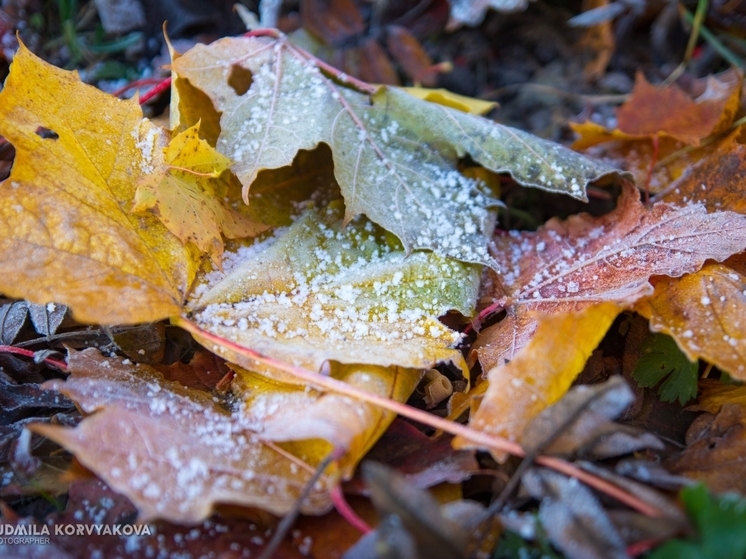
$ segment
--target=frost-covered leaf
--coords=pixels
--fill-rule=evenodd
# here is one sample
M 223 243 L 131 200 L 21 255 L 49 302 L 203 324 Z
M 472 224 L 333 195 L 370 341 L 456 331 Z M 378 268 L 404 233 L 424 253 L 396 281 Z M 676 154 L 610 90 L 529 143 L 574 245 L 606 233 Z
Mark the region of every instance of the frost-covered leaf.
M 218 405 L 209 394 L 186 388 L 177 383 L 164 381 L 161 375 L 148 366 L 135 365 L 117 358 L 105 358 L 92 348 L 80 352 L 71 352 L 67 362 L 72 376 L 66 381 L 49 381 L 46 386 L 61 391 L 77 402 L 84 412 L 93 413 L 74 429 L 38 424 L 33 427 L 34 431 L 52 439 L 74 454 L 81 463 L 94 472 L 115 490 L 127 496 L 138 508 L 141 520 L 160 518 L 183 523 L 196 522 L 207 517 L 217 502 L 256 506 L 277 514 L 284 514 L 293 504 L 313 472 L 313 468 L 293 455 L 262 443 L 243 421 L 241 414 L 230 414 Z M 314 487 L 301 508 L 307 513 L 322 513 L 331 506 L 324 482 Z
M 74 73 L 62 71 L 47 64 L 22 47 L 14 58 L 11 72 L 0 95 L 0 133 L 17 148 L 11 175 L 0 183 L 0 293 L 42 304 L 53 302 L 69 305 L 77 320 L 95 323 L 136 323 L 156 320 L 177 314 L 198 265 L 194 255 L 153 216 L 130 213 L 136 182 L 151 170 L 151 156 L 162 147 L 162 131 L 144 118 L 136 100 L 121 101 L 82 83 Z
M 391 411 L 338 394 L 318 392 L 296 383 L 288 384 L 234 366 L 238 375 L 234 390 L 242 396 L 241 416 L 243 422 L 265 440 L 284 442 L 322 439 L 327 442 L 327 446 L 316 444 L 312 447 L 321 459 L 334 448 L 345 450 L 345 456 L 338 462 L 345 477 L 351 476 L 357 463 L 384 432 L 395 416 Z M 401 402 L 408 400 L 422 376 L 422 371 L 401 368 L 354 364 L 350 365 L 332 364 L 329 371 L 330 376 L 366 392 Z M 285 446 L 300 456 L 308 456 L 309 443 L 301 442 Z
M 690 360 L 704 359 L 741 380 L 746 380 L 746 276 L 723 264 L 709 264 L 699 271 L 677 280 L 663 278 L 656 282 L 654 294 L 635 305 L 635 310 L 650 320 L 651 329 L 668 334 L 674 338 L 681 349 Z
M 37 333 L 43 336 L 49 336 L 55 334 L 64 319 L 68 309 L 65 305 L 57 305 L 54 303 L 49 303 L 45 305 L 40 305 L 32 303 L 28 305 L 28 312 Z
M 25 301 L 15 301 L 3 304 L 0 308 L 0 342 L 4 345 L 8 345 L 12 344 L 16 337 L 24 326 L 28 312 L 28 303 Z
M 163 150 L 154 154 L 153 172 L 147 174 L 138 184 L 133 212 L 153 211 L 167 228 L 183 242 L 193 242 L 201 253 L 208 253 L 216 264 L 220 264 L 223 251 L 223 243 L 221 233 L 228 238 L 240 238 L 253 236 L 269 228 L 231 207 L 231 194 L 236 207 L 240 200 L 236 193 L 230 192 L 230 182 L 223 175 L 230 165 L 230 161 L 199 137 L 199 123 L 175 136 Z
M 505 273 L 498 275 L 493 273 L 487 292 L 507 310 L 507 318 L 482 333 L 474 347 L 485 370 L 512 358 L 529 340 L 536 326 L 529 312 L 560 313 L 581 309 L 598 302 L 611 301 L 627 307 L 654 290 L 648 279 L 657 275 L 678 276 L 697 271 L 708 258 L 721 261 L 746 248 L 746 218 L 731 211 L 707 213 L 703 206 L 696 204 L 679 207 L 659 202 L 648 211 L 644 208 L 634 187 L 629 186 L 624 190 L 615 211 L 597 218 L 582 214 L 563 221 L 552 219 L 536 232 L 513 233 L 495 238 L 497 264 Z
M 290 165 L 299 149 L 314 149 L 320 142 L 331 146 L 335 173 L 346 202 L 346 222 L 361 213 L 399 237 L 407 251 L 420 248 L 465 261 L 492 264 L 486 249 L 491 222 L 487 208 L 492 202 L 473 181 L 467 179 L 456 170 L 457 158 L 469 155 L 475 161 L 495 172 L 509 172 L 520 184 L 566 193 L 585 200 L 585 184 L 615 171 L 560 146 L 461 111 L 422 101 L 394 88 L 368 88 L 366 94 L 355 90 L 324 76 L 306 54 L 283 39 L 253 38 L 224 38 L 208 46 L 198 45 L 173 63 L 178 80 L 185 80 L 211 99 L 215 109 L 222 114 L 217 149 L 236 163 L 231 167 L 244 185 L 245 198 L 260 170 Z M 185 103 L 185 92 L 180 93 L 180 103 Z
M 567 391 L 575 378 L 582 370 L 588 358 L 603 337 L 621 309 L 616 305 L 608 302 L 585 307 L 582 311 L 557 314 L 532 319 L 538 324 L 535 336 L 509 363 L 497 365 L 487 371 L 489 385 L 478 409 L 470 421 L 470 427 L 513 440 L 519 440 L 526 426 L 543 410 L 560 399 Z M 504 453 L 492 452 L 496 457 L 502 459 L 506 457 Z M 462 439 L 457 438 L 461 447 L 469 444 Z
M 315 371 L 326 361 L 417 368 L 427 368 L 440 361 L 463 362 L 460 352 L 453 348 L 461 337 L 436 319 L 451 309 L 468 316 L 472 313 L 479 281 L 479 266 L 441 257 L 431 252 L 415 252 L 408 255 L 395 237 L 361 216 L 344 227 L 342 203 L 336 202 L 321 211 L 311 209 L 280 236 L 243 250 L 224 275 L 214 271 L 196 291 L 197 297 L 190 305 L 193 320 L 198 326 L 220 337 L 262 354 Z
M 681 352 L 672 338 L 663 334 L 650 335 L 644 342 L 641 349 L 642 354 L 632 374 L 636 381 L 643 387 L 654 387 L 663 381 L 659 389 L 661 400 L 665 402 L 672 402 L 678 400 L 681 405 L 685 404 L 697 395 L 698 365 L 697 361 L 692 362 Z

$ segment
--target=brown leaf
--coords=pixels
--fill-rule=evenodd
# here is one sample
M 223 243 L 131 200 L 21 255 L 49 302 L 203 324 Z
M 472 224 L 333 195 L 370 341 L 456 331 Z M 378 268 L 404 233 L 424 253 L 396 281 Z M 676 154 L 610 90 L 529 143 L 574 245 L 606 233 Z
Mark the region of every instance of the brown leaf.
M 732 122 L 740 102 L 740 79 L 735 81 L 721 81 L 713 75 L 708 78 L 706 91 L 695 101 L 674 84 L 663 87 L 656 87 L 647 82 L 642 72 L 638 72 L 634 88 L 627 102 L 617 110 L 618 129 L 627 135 L 644 136 L 664 134 L 688 144 L 697 144 L 704 138 L 727 129 Z
M 282 514 L 291 508 L 313 471 L 303 461 L 260 442 L 240 420 L 240 416 L 232 416 L 216 404 L 210 396 L 163 380 L 153 369 L 112 358 L 107 360 L 94 349 L 71 353 L 67 361 L 71 374 L 67 382 L 50 381 L 47 386 L 62 391 L 75 400 L 86 413 L 94 413 L 73 430 L 43 424 L 34 426 L 34 431 L 51 438 L 76 455 L 79 461 L 93 471 L 115 490 L 127 496 L 138 508 L 141 520 L 163 518 L 182 523 L 197 522 L 207 517 L 218 502 L 258 506 L 276 514 Z M 313 489 L 301 508 L 305 513 L 319 513 L 329 509 L 330 501 L 322 485 Z
M 692 424 L 687 434 L 687 447 L 680 455 L 665 464 L 672 472 L 685 475 L 704 482 L 713 493 L 732 491 L 746 492 L 746 479 L 743 474 L 746 466 L 746 408 L 737 404 L 724 404 L 717 415 L 703 414 Z
M 701 357 L 741 380 L 746 380 L 746 325 L 744 317 L 746 312 L 746 277 L 723 264 L 709 264 L 699 271 L 679 279 L 663 278 L 656 282 L 654 294 L 635 304 L 635 310 L 650 320 L 651 329 L 671 335 L 691 362 Z
M 503 304 L 508 314 L 503 321 L 483 332 L 474 347 L 485 370 L 514 357 L 519 349 L 525 345 L 535 327 L 535 320 L 529 316 L 529 312 L 560 313 L 581 309 L 601 301 L 612 301 L 620 305 L 629 305 L 654 291 L 648 279 L 655 275 L 679 276 L 697 271 L 708 258 L 721 261 L 746 248 L 746 219 L 732 212 L 707 213 L 703 205 L 688 205 L 681 208 L 658 202 L 648 211 L 642 206 L 636 189 L 628 184 L 613 212 L 597 218 L 582 213 L 563 221 L 552 219 L 536 232 L 513 233 L 495 238 L 496 256 L 500 269 L 507 272 L 493 278 L 490 296 Z
M 681 177 L 666 188 L 662 200 L 681 205 L 691 203 L 703 203 L 709 211 L 724 210 L 731 210 L 742 214 L 746 214 L 746 196 L 744 196 L 744 185 L 746 181 L 746 146 L 739 142 L 742 133 L 739 129 L 718 144 L 717 148 L 689 168 Z

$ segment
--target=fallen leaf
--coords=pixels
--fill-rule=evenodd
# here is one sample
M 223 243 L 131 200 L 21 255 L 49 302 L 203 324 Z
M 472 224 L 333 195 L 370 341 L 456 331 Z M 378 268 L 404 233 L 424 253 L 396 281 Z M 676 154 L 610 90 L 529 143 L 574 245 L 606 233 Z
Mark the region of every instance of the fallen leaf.
M 732 79 L 733 75 L 725 75 L 720 78 L 711 75 L 707 79 L 707 88 L 698 99 L 693 99 L 686 94 L 675 84 L 663 86 L 652 86 L 645 78 L 642 72 L 638 71 L 634 87 L 629 99 L 617 111 L 617 126 L 620 131 L 631 136 L 648 136 L 664 134 L 687 144 L 697 144 L 707 137 L 727 130 L 733 121 L 740 104 L 740 78 Z
M 739 384 L 724 384 L 723 382 L 706 379 L 702 379 L 701 384 L 701 394 L 696 404 L 688 409 L 700 411 L 706 411 L 712 414 L 717 414 L 724 404 L 738 404 L 746 409 L 746 387 Z
M 199 122 L 174 137 L 161 152 L 154 155 L 154 170 L 142 178 L 137 186 L 132 211 L 137 212 L 152 211 L 170 231 L 184 243 L 193 242 L 201 253 L 208 253 L 215 264 L 220 265 L 224 248 L 221 233 L 228 238 L 252 237 L 269 228 L 267 225 L 253 221 L 225 202 L 228 197 L 230 183 L 220 176 L 230 167 L 230 161 L 199 137 Z M 235 197 L 234 204 L 241 201 Z
M 743 475 L 746 461 L 746 408 L 737 404 L 724 403 L 716 415 L 708 413 L 700 415 L 692 424 L 687 432 L 686 448 L 679 454 L 663 463 L 671 472 L 693 478 L 705 483 L 710 490 L 716 493 L 731 491 L 746 492 L 746 481 Z
M 746 146 L 739 142 L 742 132 L 738 130 L 719 143 L 716 149 L 689 167 L 683 175 L 671 184 L 659 195 L 662 200 L 681 205 L 691 203 L 703 203 L 709 211 L 726 210 L 734 211 L 742 214 L 746 214 L 746 200 L 744 196 L 744 182 L 746 178 Z
M 461 337 L 436 319 L 450 310 L 457 310 L 466 316 L 472 313 L 479 281 L 479 267 L 444 258 L 429 252 L 415 252 L 408 256 L 395 237 L 361 216 L 344 228 L 342 204 L 337 202 L 320 211 L 310 209 L 283 234 L 256 248 L 248 247 L 245 258 L 224 276 L 212 274 L 207 279 L 212 281 L 197 289 L 197 299 L 190 304 L 192 319 L 200 328 L 264 355 L 317 372 L 325 361 L 427 369 L 440 361 L 452 361 L 464 368 L 461 352 L 453 348 Z M 248 369 L 256 367 L 225 345 L 223 357 Z M 204 343 L 214 351 L 213 342 Z
M 20 332 L 26 322 L 26 318 L 28 315 L 28 303 L 25 301 L 14 301 L 3 304 L 0 308 L 0 342 L 3 346 L 12 344 Z
M 47 337 L 53 335 L 61 325 L 67 313 L 68 308 L 64 305 L 57 305 L 51 302 L 45 305 L 40 305 L 32 303 L 28 305 L 28 312 L 35 330 L 39 335 Z
M 616 172 L 561 147 L 492 122 L 439 105 L 423 102 L 397 89 L 369 87 L 362 94 L 322 75 L 309 56 L 283 39 L 241 38 L 220 40 L 208 46 L 199 45 L 173 62 L 177 75 L 205 93 L 222 114 L 217 149 L 235 162 L 232 168 L 244 186 L 244 198 L 260 170 L 288 166 L 299 149 L 312 149 L 322 142 L 331 146 L 335 173 L 345 199 L 345 222 L 362 213 L 399 237 L 407 251 L 421 247 L 468 262 L 493 263 L 486 250 L 490 226 L 487 208 L 492 202 L 471 182 L 456 171 L 457 158 L 467 155 L 494 172 L 509 172 L 520 184 L 566 193 L 585 200 L 584 188 L 589 181 Z M 251 75 L 250 87 L 240 95 L 225 81 L 236 70 Z
M 509 13 L 524 10 L 528 5 L 527 0 L 450 0 L 451 12 L 451 19 L 448 26 L 453 29 L 461 25 L 476 26 L 480 24 L 484 19 L 488 10 L 493 9 L 500 12 L 505 12 Z
M 743 322 L 746 308 L 746 277 L 722 264 L 708 264 L 699 271 L 676 280 L 663 278 L 656 282 L 654 295 L 642 300 L 635 305 L 635 310 L 650 320 L 652 330 L 663 332 L 672 336 L 685 355 L 692 361 L 701 358 L 726 371 L 738 379 L 746 380 L 746 335 Z
M 72 452 L 81 463 L 95 473 L 116 491 L 125 495 L 138 507 L 140 521 L 162 518 L 181 523 L 195 523 L 207 517 L 218 502 L 260 507 L 279 516 L 286 513 L 294 504 L 313 471 L 304 461 L 263 443 L 242 423 L 240 414 L 230 415 L 207 394 L 165 380 L 149 366 L 131 364 L 116 358 L 105 358 L 92 348 L 80 352 L 71 351 L 67 362 L 72 375 L 65 381 L 49 381 L 45 387 L 61 391 L 77 402 L 84 412 L 91 413 L 75 429 L 39 424 L 32 427 L 35 432 L 50 438 Z M 300 509 L 306 513 L 323 513 L 331 507 L 324 482 L 313 488 Z
M 0 292 L 42 304 L 53 302 L 69 305 L 78 321 L 103 324 L 148 322 L 178 314 L 196 270 L 197 258 L 153 216 L 130 214 L 136 181 L 150 172 L 153 154 L 161 148 L 162 132 L 143 117 L 136 100 L 121 101 L 82 83 L 76 74 L 52 67 L 21 47 L 12 64 L 13 69 L 0 95 L 0 133 L 16 147 L 16 156 L 11 175 L 0 184 Z
M 579 385 L 572 388 L 557 402 L 544 410 L 529 423 L 523 431 L 521 439 L 523 448 L 528 452 L 540 450 L 544 454 L 570 456 L 578 454 L 603 459 L 630 453 L 647 448 L 663 448 L 662 442 L 650 433 L 641 432 L 625 425 L 612 423 L 634 402 L 634 394 L 621 376 L 612 376 L 606 382 L 593 385 Z
M 733 212 L 707 213 L 702 205 L 675 206 L 659 202 L 647 211 L 640 202 L 637 190 L 628 184 L 613 212 L 597 218 L 581 214 L 564 221 L 552 219 L 536 232 L 523 232 L 495 237 L 495 255 L 502 275 L 493 274 L 485 295 L 498 302 L 508 312 L 505 319 L 481 333 L 471 351 L 476 351 L 485 370 L 512 358 L 530 340 L 536 322 L 528 315 L 532 312 L 562 313 L 581 309 L 598 302 L 611 301 L 625 307 L 654 292 L 648 278 L 656 275 L 681 276 L 698 270 L 708 258 L 721 261 L 746 248 L 746 219 Z
M 344 478 L 351 477 L 358 462 L 388 427 L 395 415 L 376 406 L 337 394 L 318 392 L 296 383 L 288 384 L 236 367 L 238 379 L 234 386 L 242 401 L 240 412 L 242 422 L 264 440 L 287 443 L 282 446 L 307 461 L 318 462 L 334 449 L 345 449 L 345 455 L 337 462 Z M 423 371 L 393 367 L 389 368 L 369 365 L 345 365 L 333 364 L 328 372 L 330 376 L 362 390 L 400 402 L 406 401 L 420 380 Z M 328 445 L 315 444 L 311 447 L 305 441 L 310 439 L 323 439 Z M 286 444 L 291 441 L 301 441 L 300 443 Z
M 591 491 L 576 480 L 543 468 L 531 468 L 522 477 L 524 488 L 536 499 L 541 501 L 539 507 L 539 519 L 552 544 L 568 556 L 599 559 L 613 558 L 624 559 L 628 558 L 625 544 L 606 512 Z
M 497 106 L 496 102 L 487 101 L 458 94 L 442 88 L 436 89 L 431 89 L 420 87 L 403 87 L 402 90 L 420 99 L 455 109 L 467 113 L 477 115 L 484 115 L 488 113 Z
M 551 315 L 535 319 L 538 326 L 532 339 L 510 362 L 493 367 L 486 372 L 489 385 L 476 413 L 472 415 L 470 422 L 472 428 L 510 439 L 520 441 L 525 428 L 533 418 L 564 395 L 577 375 L 581 372 L 589 356 L 601 340 L 620 311 L 620 306 L 607 302 L 585 307 L 582 311 Z M 468 447 L 469 443 L 459 437 L 455 441 L 458 447 Z M 492 452 L 496 458 L 504 460 L 506 455 L 502 453 Z M 570 344 L 566 343 L 568 338 L 574 341 Z

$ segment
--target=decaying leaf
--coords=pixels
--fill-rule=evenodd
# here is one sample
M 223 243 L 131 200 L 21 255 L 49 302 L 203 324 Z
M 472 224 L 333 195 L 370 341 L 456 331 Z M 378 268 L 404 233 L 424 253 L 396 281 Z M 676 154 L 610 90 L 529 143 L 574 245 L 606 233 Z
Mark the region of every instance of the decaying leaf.
M 254 236 L 268 228 L 268 226 L 254 221 L 224 201 L 230 199 L 230 182 L 220 175 L 230 167 L 230 161 L 199 137 L 199 123 L 176 135 L 161 152 L 153 154 L 153 171 L 142 178 L 138 185 L 134 200 L 133 212 L 152 210 L 169 230 L 184 243 L 192 241 L 201 252 L 210 254 L 214 263 L 220 265 L 223 249 L 222 234 L 229 238 L 240 238 Z M 241 200 L 234 194 L 233 204 L 237 207 Z
M 680 454 L 666 461 L 665 465 L 672 472 L 696 479 L 706 484 L 709 489 L 717 493 L 731 491 L 746 492 L 746 481 L 742 473 L 746 467 L 746 407 L 733 403 L 724 403 L 716 414 L 706 413 L 698 417 L 689 428 L 686 439 L 687 446 Z
M 343 227 L 343 209 L 338 201 L 321 211 L 310 209 L 280 237 L 246 249 L 244 258 L 224 275 L 213 272 L 190 305 L 195 323 L 213 334 L 265 355 L 315 371 L 328 359 L 348 364 L 363 363 L 387 367 L 392 365 L 422 369 L 448 359 L 464 366 L 461 353 L 453 348 L 461 336 L 436 320 L 451 309 L 468 316 L 472 313 L 479 281 L 479 267 L 444 258 L 430 252 L 415 252 L 408 256 L 397 239 L 362 216 Z M 254 365 L 233 354 L 224 354 L 228 360 L 252 369 Z
M 746 380 L 746 336 L 744 312 L 746 308 L 746 277 L 724 264 L 708 264 L 699 271 L 677 280 L 662 278 L 656 282 L 654 294 L 635 305 L 635 310 L 650 320 L 651 329 L 671 335 L 690 360 L 702 358 L 742 380 Z
M 469 262 L 493 263 L 486 250 L 490 221 L 487 209 L 491 202 L 473 182 L 456 172 L 457 158 L 467 155 L 494 172 L 508 172 L 521 184 L 566 193 L 585 200 L 585 184 L 615 171 L 551 143 L 444 106 L 423 102 L 399 90 L 382 87 L 361 93 L 323 75 L 309 56 L 285 39 L 253 38 L 222 39 L 208 46 L 199 45 L 173 62 L 178 81 L 185 80 L 208 96 L 221 116 L 217 149 L 235 162 L 232 168 L 244 186 L 244 198 L 260 170 L 290 165 L 298 149 L 314 149 L 321 142 L 332 147 L 335 173 L 345 199 L 345 222 L 362 213 L 399 237 L 407 251 L 420 248 Z M 233 74 L 246 75 L 248 88 L 237 90 L 228 83 Z M 196 121 L 196 116 L 181 112 L 184 125 Z
M 159 129 L 143 118 L 136 100 L 120 101 L 81 82 L 76 75 L 51 67 L 21 47 L 13 62 L 13 69 L 0 95 L 0 133 L 16 147 L 16 156 L 11 175 L 0 184 L 0 290 L 6 295 L 29 299 L 40 304 L 55 302 L 69 305 L 77 320 L 100 324 L 146 322 L 178 314 L 196 270 L 196 258 L 154 216 L 130 214 L 137 180 L 151 171 L 152 155 L 162 147 L 163 137 Z
M 601 459 L 618 456 L 647 448 L 662 448 L 664 444 L 652 434 L 638 431 L 628 426 L 612 422 L 634 402 L 634 394 L 621 376 L 613 376 L 606 382 L 590 386 L 582 385 L 573 387 L 557 402 L 543 411 L 527 425 L 522 434 L 522 445 L 527 452 L 538 450 L 545 454 L 569 456 L 578 454 Z
M 737 130 L 721 142 L 716 149 L 688 168 L 678 180 L 672 182 L 661 195 L 662 200 L 677 204 L 702 203 L 711 211 L 724 210 L 734 211 L 742 214 L 746 213 L 746 201 L 743 195 L 746 176 L 746 146 L 739 142 L 743 131 Z
M 523 485 L 533 497 L 541 501 L 539 508 L 539 519 L 551 542 L 569 557 L 587 559 L 628 558 L 625 543 L 602 507 L 591 491 L 576 480 L 542 468 L 532 468 L 522 477 Z
M 67 363 L 72 375 L 66 382 L 49 380 L 48 387 L 59 390 L 77 402 L 84 412 L 91 414 L 74 429 L 38 424 L 33 427 L 34 431 L 50 438 L 75 454 L 78 460 L 117 491 L 127 496 L 137 506 L 141 521 L 158 518 L 184 523 L 197 522 L 207 517 L 218 502 L 258 506 L 276 514 L 284 514 L 293 504 L 314 470 L 305 461 L 261 442 L 237 414 L 231 415 L 222 408 L 206 393 L 185 388 L 177 383 L 167 382 L 149 366 L 132 364 L 117 358 L 105 358 L 92 348 L 81 352 L 71 352 Z M 305 513 L 320 513 L 329 509 L 330 501 L 323 484 L 314 487 L 302 506 Z
M 480 405 L 470 422 L 471 427 L 513 440 L 519 440 L 527 424 L 544 409 L 558 400 L 566 393 L 575 377 L 580 373 L 591 353 L 596 347 L 619 312 L 620 306 L 607 302 L 586 307 L 581 311 L 545 316 L 537 320 L 538 327 L 532 339 L 510 362 L 495 366 L 487 372 L 489 385 Z M 465 446 L 469 443 L 458 437 L 456 441 L 459 446 Z M 493 452 L 496 457 L 505 460 L 506 454 Z M 574 343 L 566 343 L 569 337 Z
M 535 321 L 529 316 L 529 312 L 560 313 L 581 309 L 597 302 L 611 301 L 626 307 L 654 291 L 648 279 L 655 275 L 679 276 L 697 271 L 707 259 L 722 261 L 746 248 L 746 219 L 733 212 L 707 213 L 702 205 L 688 205 L 680 208 L 664 203 L 655 204 L 649 211 L 644 208 L 634 187 L 627 186 L 614 211 L 598 218 L 580 214 L 563 221 L 552 219 L 537 232 L 513 233 L 495 238 L 496 256 L 499 268 L 508 271 L 500 276 L 493 274 L 489 293 L 508 313 L 505 319 L 483 332 L 474 347 L 485 370 L 512 358 L 527 342 L 535 329 Z

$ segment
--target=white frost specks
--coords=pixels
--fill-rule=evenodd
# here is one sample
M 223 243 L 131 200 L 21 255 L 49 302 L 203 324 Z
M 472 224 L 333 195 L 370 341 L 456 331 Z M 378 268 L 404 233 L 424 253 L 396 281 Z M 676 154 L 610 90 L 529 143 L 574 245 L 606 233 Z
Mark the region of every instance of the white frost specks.
M 228 281 L 240 282 L 245 293 L 240 302 L 228 303 L 211 300 L 195 317 L 207 329 L 236 328 L 244 332 L 254 332 L 275 340 L 292 340 L 296 338 L 322 339 L 326 342 L 343 342 L 347 340 L 366 340 L 388 343 L 426 336 L 435 337 L 445 348 L 460 341 L 460 335 L 440 325 L 436 318 L 454 307 L 469 313 L 474 301 L 479 278 L 476 267 L 441 257 L 429 252 L 415 252 L 407 256 L 401 246 L 381 229 L 361 216 L 345 227 L 341 227 L 342 207 L 338 206 L 321 213 L 310 211 L 290 228 L 283 239 L 261 254 L 261 264 L 256 264 L 257 252 L 235 268 Z M 273 275 L 274 264 L 282 271 L 284 279 L 279 290 L 271 292 L 262 287 L 265 275 Z

